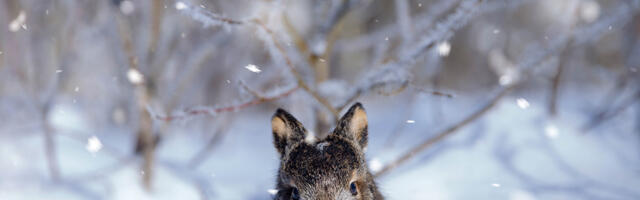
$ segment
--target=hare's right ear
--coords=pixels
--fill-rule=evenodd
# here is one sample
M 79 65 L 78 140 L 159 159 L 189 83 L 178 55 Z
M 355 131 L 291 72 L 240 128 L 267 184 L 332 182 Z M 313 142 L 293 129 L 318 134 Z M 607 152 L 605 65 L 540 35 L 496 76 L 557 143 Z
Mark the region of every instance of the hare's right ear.
M 272 118 L 272 128 L 274 139 L 274 144 L 278 152 L 283 155 L 288 144 L 294 141 L 299 141 L 304 139 L 306 132 L 306 130 L 301 123 L 296 120 L 293 116 L 286 111 L 282 109 L 278 109 Z

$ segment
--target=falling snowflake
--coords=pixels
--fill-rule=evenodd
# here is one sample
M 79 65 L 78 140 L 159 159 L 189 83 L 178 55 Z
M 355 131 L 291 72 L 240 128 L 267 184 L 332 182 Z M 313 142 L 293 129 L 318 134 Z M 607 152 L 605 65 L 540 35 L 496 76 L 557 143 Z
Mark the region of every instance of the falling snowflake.
M 183 2 L 179 1 L 175 3 L 175 8 L 178 10 L 182 10 L 187 8 L 187 5 Z
M 497 183 L 490 184 L 492 185 L 492 186 L 497 188 L 500 187 L 501 187 L 501 185 Z
M 267 190 L 268 193 L 272 195 L 276 195 L 278 191 L 279 190 L 274 189 L 271 189 Z
M 512 76 L 508 75 L 504 75 L 500 76 L 499 80 L 499 84 L 503 86 L 506 86 L 512 84 L 514 82 Z
M 593 22 L 599 17 L 600 13 L 600 5 L 595 1 L 583 1 L 580 7 L 580 18 L 586 22 L 588 23 Z
M 522 109 L 526 109 L 529 108 L 530 104 L 529 103 L 526 99 L 522 98 L 518 98 L 516 101 L 517 105 Z
M 103 146 L 99 139 L 95 136 L 91 136 L 87 141 L 86 147 L 87 151 L 92 152 L 90 153 L 95 153 L 99 151 Z
M 24 11 L 20 11 L 19 15 L 13 20 L 10 22 L 9 26 L 9 30 L 12 32 L 17 32 L 21 27 L 25 28 L 26 26 L 23 27 L 24 24 L 26 20 L 26 14 Z
M 248 64 L 250 65 L 245 66 L 246 69 L 252 72 L 256 73 L 260 73 L 261 71 L 257 66 L 253 64 Z
M 370 162 L 369 165 L 370 169 L 374 172 L 377 172 L 381 170 L 383 166 L 381 162 L 377 158 L 373 158 Z
M 493 32 L 493 34 L 499 34 L 500 32 L 500 30 L 498 29 L 494 29 Z
M 552 123 L 548 123 L 545 127 L 545 134 L 548 138 L 553 139 L 558 137 L 559 133 L 559 131 L 556 125 Z
M 415 120 L 408 120 L 405 122 L 411 124 L 415 123 Z
M 64 71 L 62 70 L 56 70 L 56 73 L 60 73 Z
M 128 15 L 132 13 L 135 9 L 135 8 L 134 4 L 130 1 L 122 1 L 120 4 L 120 9 L 123 14 Z
M 127 76 L 129 81 L 134 84 L 139 84 L 144 82 L 144 76 L 137 70 L 133 68 L 130 68 L 128 72 L 127 71 Z
M 445 57 L 449 55 L 451 48 L 451 46 L 449 42 L 445 41 L 441 43 L 437 46 L 438 53 L 440 56 Z
M 79 92 L 80 89 L 77 85 L 74 89 L 75 92 Z

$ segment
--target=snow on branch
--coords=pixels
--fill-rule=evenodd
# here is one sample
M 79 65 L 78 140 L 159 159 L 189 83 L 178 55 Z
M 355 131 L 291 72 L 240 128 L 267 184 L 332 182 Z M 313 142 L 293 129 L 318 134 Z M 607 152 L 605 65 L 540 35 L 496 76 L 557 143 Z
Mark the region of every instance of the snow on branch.
M 402 64 L 416 59 L 420 55 L 435 46 L 435 44 L 441 41 L 445 41 L 449 39 L 453 36 L 454 32 L 465 26 L 472 17 L 475 16 L 476 12 L 483 0 L 467 0 L 459 4 L 460 5 L 453 13 L 449 15 L 442 21 L 436 24 L 434 29 L 424 37 L 420 38 L 416 45 L 403 55 L 401 55 L 398 62 Z
M 237 20 L 220 16 L 221 15 L 216 14 L 180 1 L 177 1 L 175 7 L 183 13 L 190 16 L 195 20 L 202 22 L 205 27 L 216 25 L 251 25 L 264 32 L 260 38 L 266 43 L 271 54 L 274 59 L 282 58 L 289 70 L 296 79 L 297 83 L 296 89 L 301 88 L 310 94 L 318 102 L 328 110 L 329 110 L 337 121 L 339 112 L 332 107 L 330 103 L 326 99 L 322 97 L 308 85 L 306 83 L 299 72 L 295 68 L 292 60 L 289 58 L 283 45 L 279 43 L 275 32 L 259 19 L 255 18 L 247 20 Z M 212 110 L 206 109 L 196 109 L 187 111 L 192 114 L 217 113 L 216 109 Z M 275 55 L 280 55 L 279 57 Z
M 237 20 L 229 18 L 213 13 L 202 8 L 197 6 L 194 6 L 186 2 L 182 1 L 177 1 L 175 4 L 175 8 L 181 13 L 189 16 L 193 19 L 202 23 L 204 27 L 218 26 L 231 25 L 238 25 L 245 24 L 245 21 Z
M 360 80 L 356 87 L 350 91 L 350 95 L 345 100 L 341 107 L 348 104 L 362 94 L 370 90 L 382 87 L 391 86 L 389 87 L 397 86 L 401 89 L 405 88 L 411 78 L 411 64 L 418 56 L 432 48 L 440 41 L 445 41 L 449 39 L 453 36 L 453 32 L 461 28 L 468 23 L 469 19 L 474 16 L 476 7 L 480 7 L 479 5 L 484 0 L 466 0 L 451 14 L 446 17 L 442 22 L 436 24 L 434 29 L 425 36 L 420 39 L 414 46 L 410 47 L 408 51 L 403 51 L 399 58 L 394 62 L 389 63 L 376 70 L 373 70 L 364 75 L 364 79 Z

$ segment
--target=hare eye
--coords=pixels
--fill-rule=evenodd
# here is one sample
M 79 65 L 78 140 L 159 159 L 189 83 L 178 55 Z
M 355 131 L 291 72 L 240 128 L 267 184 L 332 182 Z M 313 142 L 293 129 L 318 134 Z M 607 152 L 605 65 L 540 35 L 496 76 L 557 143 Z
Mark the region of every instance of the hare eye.
M 358 194 L 357 187 L 356 188 L 356 183 L 354 182 L 353 181 L 350 185 L 350 190 L 351 194 L 355 196 L 356 195 Z
M 291 198 L 295 200 L 298 200 L 299 198 L 299 192 L 297 188 L 293 188 L 291 194 Z

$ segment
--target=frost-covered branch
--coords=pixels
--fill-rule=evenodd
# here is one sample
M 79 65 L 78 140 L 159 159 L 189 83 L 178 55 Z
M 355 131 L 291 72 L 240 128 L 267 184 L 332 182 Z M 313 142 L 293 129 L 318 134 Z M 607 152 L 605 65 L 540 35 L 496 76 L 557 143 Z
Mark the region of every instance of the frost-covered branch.
M 252 19 L 245 21 L 238 20 L 222 17 L 221 16 L 203 9 L 195 7 L 183 2 L 179 1 L 175 5 L 177 9 L 190 16 L 194 19 L 203 23 L 205 27 L 215 25 L 251 25 L 265 32 L 269 37 L 262 37 L 268 45 L 271 44 L 276 48 L 269 48 L 270 51 L 275 51 L 283 57 L 286 65 L 296 80 L 299 87 L 309 93 L 317 101 L 333 114 L 334 118 L 338 120 L 338 111 L 330 105 L 328 101 L 322 97 L 307 84 L 302 77 L 302 76 L 295 68 L 292 61 L 288 56 L 285 49 L 279 41 L 274 31 L 258 19 Z M 211 111 L 203 113 L 212 113 Z M 276 52 L 272 52 L 272 54 L 276 54 Z
M 390 162 L 375 173 L 375 176 L 380 176 L 385 174 L 405 163 L 412 158 L 435 144 L 451 135 L 461 128 L 469 124 L 482 116 L 495 106 L 499 100 L 524 81 L 520 80 L 504 86 L 500 90 L 497 95 L 492 98 L 488 103 L 481 107 L 478 111 L 474 112 L 459 122 L 440 132 L 434 137 L 428 139 L 414 147 L 396 159 Z M 597 23 L 582 29 L 578 29 L 549 42 L 545 45 L 541 47 L 533 46 L 540 49 L 531 48 L 528 50 L 536 53 L 529 53 L 526 55 L 532 55 L 518 64 L 522 74 L 529 75 L 532 73 L 533 67 L 538 65 L 549 57 L 554 55 L 564 47 L 569 46 L 570 41 L 574 41 L 574 37 L 591 38 L 599 37 L 603 30 L 597 30 L 597 26 L 602 28 L 601 23 Z M 633 9 L 629 9 L 624 12 L 603 20 L 603 22 L 614 23 L 624 23 L 629 20 L 621 16 L 627 16 Z M 617 113 L 635 103 L 640 99 L 640 91 L 638 91 L 631 100 L 627 101 L 612 112 Z M 573 45 L 580 44 L 587 41 L 576 38 L 576 41 L 583 41 L 572 43 Z M 621 6 L 620 9 L 625 6 Z
M 312 95 L 312 97 L 333 114 L 334 120 L 338 120 L 339 116 L 339 111 L 334 108 L 326 99 L 321 96 L 309 86 L 307 84 L 302 77 L 302 76 L 295 68 L 291 59 L 287 55 L 286 51 L 282 45 L 279 42 L 274 32 L 261 21 L 255 18 L 254 22 L 262 29 L 266 32 L 271 40 L 266 42 L 270 42 L 275 48 L 278 52 L 284 59 L 286 65 L 297 81 L 298 86 L 307 92 Z M 270 50 L 275 49 L 273 48 L 269 48 Z
M 371 71 L 364 75 L 364 79 L 360 80 L 354 89 L 351 90 L 350 94 L 341 105 L 343 106 L 358 98 L 362 94 L 372 89 L 387 85 L 403 85 L 409 82 L 411 78 L 411 66 L 418 56 L 434 47 L 436 43 L 450 39 L 455 31 L 463 27 L 475 13 L 475 10 L 484 0 L 467 0 L 462 2 L 458 8 L 453 13 L 449 15 L 442 21 L 436 24 L 433 30 L 419 40 L 415 45 L 408 47 L 409 50 L 403 51 L 395 61 L 384 65 L 379 69 Z
M 193 19 L 202 23 L 204 27 L 218 26 L 231 25 L 238 25 L 245 24 L 245 21 L 228 18 L 206 10 L 198 6 L 194 6 L 186 2 L 182 1 L 175 1 L 175 8 L 183 14 L 189 16 Z

